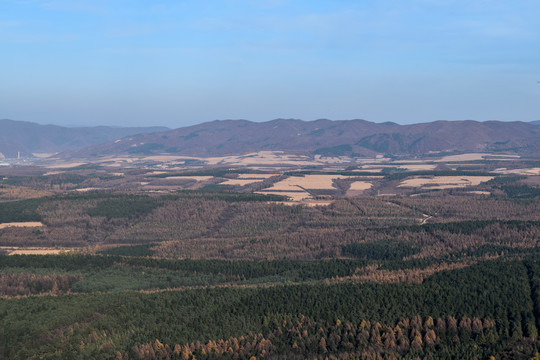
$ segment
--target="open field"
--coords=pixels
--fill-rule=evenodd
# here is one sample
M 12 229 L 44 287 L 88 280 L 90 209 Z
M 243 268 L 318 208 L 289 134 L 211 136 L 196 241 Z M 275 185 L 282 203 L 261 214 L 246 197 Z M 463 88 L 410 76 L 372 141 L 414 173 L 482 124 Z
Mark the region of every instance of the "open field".
M 252 173 L 240 173 L 242 174 L 238 174 L 238 178 L 241 179 L 267 179 L 274 176 L 278 176 L 280 174 L 270 174 Z
M 291 176 L 275 184 L 271 187 L 264 190 L 271 190 L 286 191 L 302 189 L 334 189 L 333 182 L 334 179 L 345 179 L 350 178 L 350 176 L 334 175 L 307 175 L 303 176 Z
M 359 169 L 352 170 L 352 172 L 364 172 L 375 173 L 373 174 L 382 172 L 382 167 L 378 166 L 374 167 L 376 168 L 370 167 L 363 167 Z
M 466 154 L 452 155 L 444 156 L 441 158 L 434 161 L 440 162 L 444 162 L 467 161 L 471 161 L 484 160 L 490 158 L 501 160 L 513 161 L 521 157 L 517 155 L 505 154 L 479 153 L 468 153 Z
M 201 182 L 210 180 L 214 178 L 213 176 L 169 176 L 162 179 L 167 180 L 194 180 L 198 182 Z
M 66 168 L 72 168 L 88 164 L 85 162 L 53 162 L 55 163 L 48 166 L 51 168 L 55 168 L 59 169 Z
M 350 185 L 346 192 L 346 196 L 349 197 L 359 196 L 364 194 L 365 190 L 369 190 L 373 187 L 373 183 L 364 181 L 355 181 L 350 184 Z
M 500 168 L 495 170 L 495 172 L 503 174 L 511 174 L 528 176 L 535 175 L 540 175 L 540 167 L 535 167 L 531 168 L 527 168 L 513 169 Z
M 235 186 L 237 185 L 242 186 L 259 182 L 261 182 L 265 179 L 229 179 L 219 184 L 226 185 L 230 185 Z
M 9 249 L 9 248 L 5 250 L 8 254 L 9 255 L 56 255 L 66 253 L 66 250 L 62 249 L 58 249 L 38 248 L 31 248 L 13 249 Z
M 44 226 L 44 224 L 40 222 L 12 222 L 10 223 L 0 223 L 0 229 L 3 229 L 11 227 L 40 227 Z
M 240 155 L 212 157 L 195 157 L 176 155 L 126 156 L 125 155 L 115 156 L 104 156 L 91 162 L 105 166 L 115 166 L 119 167 L 131 164 L 147 163 L 162 164 L 168 167 L 181 167 L 187 163 L 195 161 L 210 166 L 320 166 L 328 164 L 343 164 L 354 163 L 356 160 L 349 157 L 325 157 L 318 155 L 312 157 L 303 155 L 287 154 L 281 151 L 259 151 L 259 152 Z M 48 158 L 43 160 L 45 164 L 50 167 L 61 168 L 68 168 L 88 164 L 87 162 L 64 161 L 54 158 Z M 366 159 L 363 161 L 371 161 L 374 159 Z
M 353 182 L 352 182 L 349 189 L 352 190 L 356 191 L 360 190 L 361 191 L 369 189 L 372 187 L 372 183 L 363 181 L 355 181 Z
M 434 170 L 437 166 L 433 164 L 405 164 L 403 165 L 397 165 L 398 170 L 399 169 L 403 169 L 409 171 L 421 171 Z
M 435 176 L 433 177 L 417 177 L 405 180 L 400 183 L 397 187 L 407 187 L 416 188 L 421 187 L 433 189 L 450 189 L 478 185 L 494 178 L 490 176 Z
M 363 171 L 376 172 L 380 172 L 386 168 L 395 168 L 410 171 L 424 171 L 431 170 L 435 169 L 437 165 L 435 164 L 414 163 L 408 164 L 401 164 L 397 163 L 399 164 L 385 165 L 372 164 L 368 165 L 363 165 L 360 170 Z

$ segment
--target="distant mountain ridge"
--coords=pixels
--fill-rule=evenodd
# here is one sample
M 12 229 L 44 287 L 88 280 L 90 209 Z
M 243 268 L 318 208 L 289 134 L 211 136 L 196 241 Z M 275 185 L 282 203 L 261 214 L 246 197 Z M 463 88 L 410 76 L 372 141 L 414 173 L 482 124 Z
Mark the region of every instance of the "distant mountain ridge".
M 3 119 L 0 124 L 0 157 L 15 158 L 20 154 L 22 156 L 29 156 L 34 153 L 55 153 L 69 150 L 80 149 L 88 146 L 105 143 L 131 135 L 170 130 L 165 127 L 112 127 L 104 126 L 71 128 L 53 125 L 41 125 L 36 123 Z
M 406 125 L 400 125 L 392 122 L 382 123 L 375 123 L 364 120 L 331 120 L 323 119 L 312 121 L 305 121 L 293 119 L 277 119 L 266 122 L 253 122 L 245 120 L 219 120 L 157 133 L 132 136 L 121 140 L 68 153 L 61 155 L 67 158 L 86 158 L 116 155 L 131 155 L 136 156 L 166 154 L 203 157 L 245 154 L 260 151 L 281 151 L 300 154 L 330 156 L 373 156 L 377 154 L 385 154 L 405 156 L 417 156 L 436 151 L 479 151 L 508 152 L 523 155 L 540 156 L 540 128 L 532 123 L 491 121 L 481 122 L 469 120 L 459 121 L 439 121 Z

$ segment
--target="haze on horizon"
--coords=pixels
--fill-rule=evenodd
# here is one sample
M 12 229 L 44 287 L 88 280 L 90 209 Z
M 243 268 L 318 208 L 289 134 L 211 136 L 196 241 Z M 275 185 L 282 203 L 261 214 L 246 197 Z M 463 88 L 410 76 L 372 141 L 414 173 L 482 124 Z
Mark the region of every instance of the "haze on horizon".
M 530 121 L 540 119 L 540 3 L 535 0 L 506 1 L 502 0 L 422 0 L 354 1 L 220 0 L 209 2 L 192 1 L 22 0 L 0 0 L 0 80 L 0 118 L 73 126 L 92 125 L 139 126 L 162 125 L 175 128 L 218 119 L 242 119 L 264 121 L 279 118 L 320 119 L 347 119 L 360 118 L 376 122 L 391 121 L 402 124 L 440 120 L 479 120 Z

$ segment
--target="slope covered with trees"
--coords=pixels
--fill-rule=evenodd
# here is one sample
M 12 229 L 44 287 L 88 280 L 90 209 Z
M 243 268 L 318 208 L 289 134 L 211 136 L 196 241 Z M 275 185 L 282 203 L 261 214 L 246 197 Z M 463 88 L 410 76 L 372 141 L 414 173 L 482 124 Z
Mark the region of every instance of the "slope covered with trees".
M 100 357 L 157 358 L 211 358 L 288 357 L 311 358 L 330 356 L 372 358 L 408 358 L 432 356 L 439 358 L 488 358 L 493 355 L 497 358 L 522 354 L 533 355 L 536 348 L 538 296 L 538 265 L 536 257 L 525 260 L 507 260 L 487 261 L 461 269 L 441 272 L 428 278 L 421 284 L 388 284 L 343 282 L 332 284 L 320 283 L 273 286 L 204 288 L 179 291 L 140 292 L 128 291 L 0 299 L 1 344 L 0 350 L 5 358 L 26 358 L 38 354 L 46 358 Z M 208 265 L 192 262 L 193 267 Z M 19 266 L 26 262 L 19 259 Z

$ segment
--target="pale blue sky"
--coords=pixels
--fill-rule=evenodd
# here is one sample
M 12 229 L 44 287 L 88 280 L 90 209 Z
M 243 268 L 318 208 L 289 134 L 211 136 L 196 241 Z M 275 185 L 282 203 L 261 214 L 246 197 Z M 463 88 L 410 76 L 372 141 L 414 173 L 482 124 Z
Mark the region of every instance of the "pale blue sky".
M 339 0 L 317 1 L 257 0 L 176 1 L 108 0 L 0 0 L 0 118 L 69 125 L 161 125 L 177 127 L 218 119 L 243 119 L 263 121 L 281 117 L 311 120 L 320 118 L 341 119 L 361 118 L 377 122 L 392 121 L 404 124 L 442 119 L 507 120 L 532 121 L 540 118 L 540 0 L 386 0 Z

